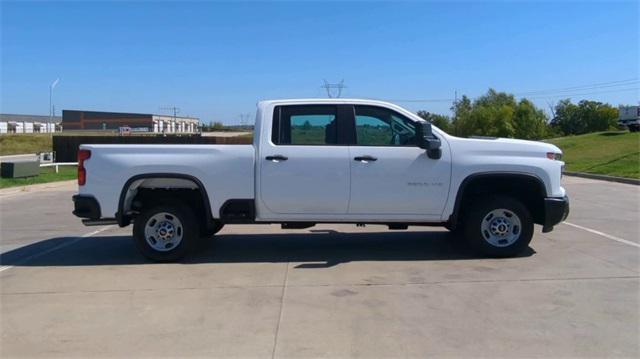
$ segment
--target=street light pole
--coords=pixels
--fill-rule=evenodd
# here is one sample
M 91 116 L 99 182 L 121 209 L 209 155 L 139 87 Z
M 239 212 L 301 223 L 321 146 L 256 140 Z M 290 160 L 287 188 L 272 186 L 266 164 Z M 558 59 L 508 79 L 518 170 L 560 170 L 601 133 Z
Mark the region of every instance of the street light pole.
M 58 84 L 60 79 L 58 78 L 50 85 L 49 98 L 49 125 L 50 127 L 53 120 L 53 113 L 52 94 L 53 90 L 57 84 Z

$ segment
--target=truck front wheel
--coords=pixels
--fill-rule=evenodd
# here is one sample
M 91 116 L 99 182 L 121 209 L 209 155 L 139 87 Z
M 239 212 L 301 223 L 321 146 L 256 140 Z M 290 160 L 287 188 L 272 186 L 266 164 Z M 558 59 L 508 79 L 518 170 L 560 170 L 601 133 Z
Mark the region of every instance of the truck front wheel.
M 183 257 L 192 250 L 199 236 L 198 230 L 198 226 L 192 211 L 186 206 L 178 204 L 166 204 L 155 206 L 145 210 L 134 220 L 133 236 L 137 246 L 141 253 L 146 257 L 155 261 L 164 262 L 175 261 Z
M 465 237 L 471 247 L 481 254 L 493 257 L 510 257 L 518 254 L 528 247 L 533 235 L 533 220 L 531 214 L 521 202 L 514 198 L 502 196 L 486 197 L 475 199 L 466 213 L 463 223 Z

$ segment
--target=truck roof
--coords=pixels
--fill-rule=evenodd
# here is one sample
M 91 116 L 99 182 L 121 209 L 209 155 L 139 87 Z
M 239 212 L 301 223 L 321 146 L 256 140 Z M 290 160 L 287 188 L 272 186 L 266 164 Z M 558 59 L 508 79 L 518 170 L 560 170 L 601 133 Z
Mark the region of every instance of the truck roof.
M 307 98 L 305 99 L 286 99 L 264 100 L 258 102 L 258 106 L 265 106 L 273 104 L 290 104 L 294 103 L 305 104 L 313 103 L 326 104 L 362 104 L 381 105 L 394 107 L 398 107 L 398 106 L 389 102 L 379 100 L 371 99 L 340 98 Z

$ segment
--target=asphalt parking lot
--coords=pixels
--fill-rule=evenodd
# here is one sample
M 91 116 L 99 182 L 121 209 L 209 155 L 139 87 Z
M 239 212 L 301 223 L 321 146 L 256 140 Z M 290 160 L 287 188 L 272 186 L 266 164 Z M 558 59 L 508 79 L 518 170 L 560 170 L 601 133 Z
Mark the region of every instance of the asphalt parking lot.
M 553 356 L 640 357 L 640 233 L 639 222 L 640 186 L 565 177 L 564 182 L 571 198 L 572 211 L 567 224 L 558 225 L 553 233 L 542 234 L 538 226 L 529 251 L 517 259 L 481 259 L 455 245 L 446 229 L 413 227 L 408 231 L 389 231 L 380 226 L 324 225 L 304 230 L 280 230 L 278 226 L 229 226 L 203 246 L 199 254 L 180 264 L 157 264 L 146 261 L 135 251 L 128 228 L 83 226 L 70 213 L 74 184 L 55 185 L 41 191 L 1 193 L 1 271 L 1 356 L 187 356 L 250 357 L 358 357 L 496 356 L 507 357 Z

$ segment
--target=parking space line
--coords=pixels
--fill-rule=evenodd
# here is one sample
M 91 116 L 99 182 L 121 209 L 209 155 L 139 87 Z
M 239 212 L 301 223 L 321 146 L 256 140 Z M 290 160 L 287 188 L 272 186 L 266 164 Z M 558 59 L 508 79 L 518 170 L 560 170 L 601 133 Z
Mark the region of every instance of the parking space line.
M 284 277 L 282 286 L 280 306 L 279 316 L 278 321 L 276 325 L 274 337 L 274 341 L 273 345 L 271 358 L 274 359 L 276 354 L 278 341 L 278 337 L 281 323 L 283 318 L 286 291 L 288 283 L 288 275 L 290 262 L 287 262 L 286 265 Z
M 4 266 L 0 266 L 0 272 L 13 268 L 16 265 L 22 264 L 28 261 L 47 254 L 60 249 L 67 247 L 76 243 L 83 239 L 96 235 L 110 229 L 114 227 L 113 225 L 108 225 L 92 232 L 83 235 L 67 242 L 60 244 L 42 252 L 36 253 L 21 260 L 14 265 Z
M 640 244 L 620 238 L 592 229 L 575 224 L 567 222 L 561 222 L 564 224 L 583 230 L 591 233 L 596 234 L 615 241 L 632 246 L 640 248 Z

